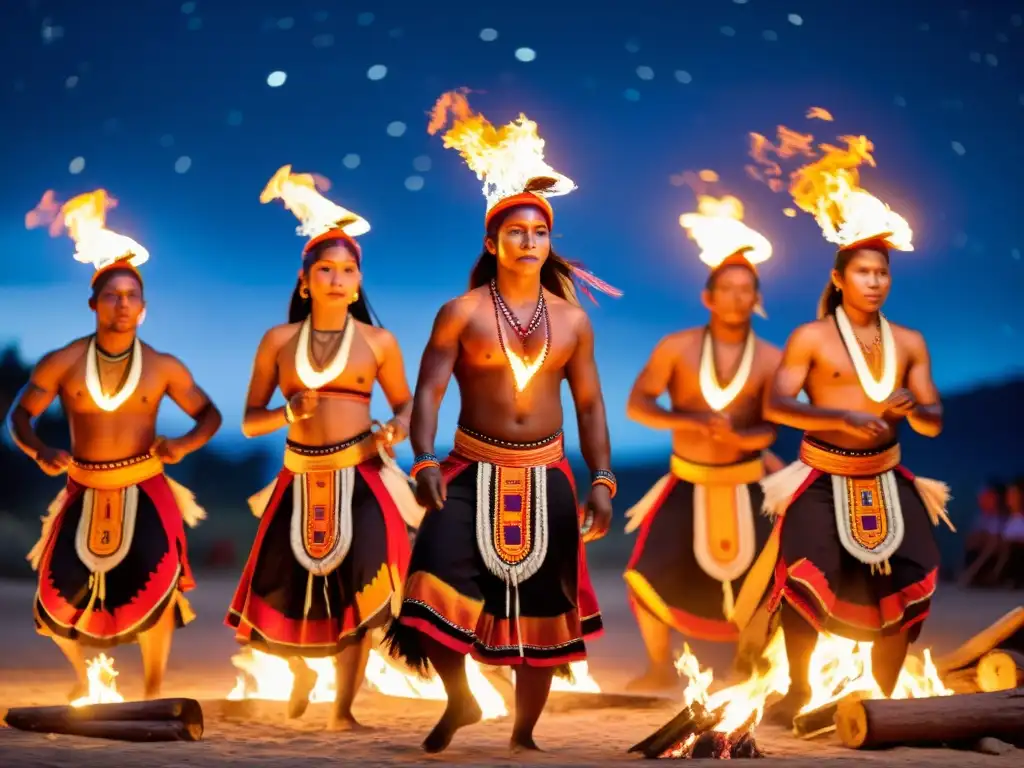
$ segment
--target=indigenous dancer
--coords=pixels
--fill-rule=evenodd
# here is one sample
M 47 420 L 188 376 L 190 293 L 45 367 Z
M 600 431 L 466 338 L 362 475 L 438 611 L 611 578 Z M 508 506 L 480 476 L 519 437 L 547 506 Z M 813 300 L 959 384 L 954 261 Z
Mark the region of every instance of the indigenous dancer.
M 767 238 L 742 223 L 743 206 L 734 196 L 717 199 L 701 194 L 697 213 L 684 214 L 679 221 L 701 248 L 700 259 L 711 268 L 701 299 L 711 315 L 707 326 L 675 332 L 660 341 L 634 385 L 627 408 L 629 418 L 651 428 L 672 430 L 674 443 L 669 472 L 627 514 L 626 532 L 641 531 L 625 574 L 630 601 L 648 652 L 648 671 L 629 685 L 635 690 L 672 688 L 679 682 L 671 656 L 670 629 L 692 638 L 725 642 L 737 641 L 770 583 L 774 562 L 765 561 L 750 569 L 771 532 L 771 522 L 760 513 L 763 497 L 759 483 L 765 472 L 763 454 L 775 440 L 775 427 L 762 419 L 763 393 L 782 357 L 779 349 L 756 337 L 751 327 L 752 315 L 760 310 L 760 287 L 756 264 L 766 261 L 773 252 Z M 658 405 L 658 398 L 668 391 L 671 409 Z M 737 604 L 743 609 L 742 618 L 736 615 Z
M 577 298 L 573 277 L 616 296 L 620 293 L 555 254 L 549 239 L 554 214 L 546 196 L 569 193 L 576 186 L 545 163 L 535 124 L 524 117 L 498 129 L 470 109 L 462 93 L 448 93 L 438 101 L 429 131 L 443 129 L 450 109 L 454 121 L 444 136 L 445 146 L 459 149 L 470 168 L 487 181 L 484 249 L 472 271 L 469 291 L 441 307 L 421 362 L 412 426 L 418 499 L 430 509 L 415 542 L 402 612 L 388 631 L 393 653 L 420 670 L 430 662 L 444 683 L 448 699 L 446 712 L 422 745 L 428 753 L 445 750 L 458 728 L 478 721 L 482 715 L 469 689 L 465 672 L 466 653 L 487 664 L 515 666 L 516 702 L 512 749 L 536 749 L 532 732 L 546 701 L 555 668 L 587 657 L 583 639 L 601 631 L 601 620 L 585 564 L 582 540 L 594 540 L 608 532 L 615 489 L 605 412 L 595 360 L 592 327 Z M 584 458 L 592 472 L 590 495 L 580 518 L 572 474 L 563 451 L 560 387 L 567 380 L 574 398 Z M 453 373 L 461 391 L 461 411 L 452 453 L 442 462 L 434 454 L 438 410 Z
M 310 238 L 303 248 L 301 268 L 289 311 L 289 322 L 270 329 L 259 343 L 248 393 L 242 431 L 251 438 L 288 428 L 283 469 L 269 486 L 249 500 L 254 513 L 262 521 L 226 619 L 240 643 L 287 659 L 294 675 L 288 716 L 299 717 L 305 710 L 317 678 L 302 657 L 335 657 L 337 687 L 331 727 L 341 730 L 359 727 L 351 708 L 363 678 L 370 643 L 369 630 L 385 624 L 398 600 L 409 557 L 408 523 L 416 527 L 422 515 L 408 481 L 394 463 L 390 446 L 406 438 L 412 401 L 399 345 L 392 334 L 373 322 L 362 285 L 362 251 L 355 238 L 369 230 L 368 222 L 321 196 L 315 184 L 327 182 L 308 174 L 293 174 L 289 165 L 276 172 L 260 196 L 264 204 L 278 198 L 300 219 L 299 234 Z M 370 398 L 374 381 L 379 383 L 395 416 L 382 428 L 370 419 Z M 287 398 L 284 407 L 268 408 L 276 388 Z
M 188 561 L 183 521 L 193 527 L 206 516 L 191 494 L 164 474 L 164 464 L 173 464 L 205 445 L 222 424 L 219 412 L 182 362 L 141 342 L 137 333 L 146 311 L 139 265 L 149 259 L 148 251 L 133 240 L 105 228 L 106 211 L 117 203 L 100 189 L 58 205 L 50 191 L 25 219 L 29 228 L 49 223 L 52 235 L 65 228 L 76 244 L 75 260 L 95 265 L 89 305 L 96 315 L 96 331 L 42 357 L 11 413 L 10 427 L 15 443 L 51 477 L 67 472 L 68 481 L 44 517 L 42 536 L 28 558 L 40 574 L 34 607 L 37 631 L 52 638 L 74 667 L 77 682 L 69 697 L 72 701 L 87 693 L 87 676 L 82 647 L 106 648 L 138 641 L 143 659 L 145 697 L 159 696 L 174 630 L 195 618 L 183 593 L 195 587 Z M 67 417 L 71 436 L 71 454 L 42 443 L 31 423 L 58 397 Z M 156 436 L 157 410 L 166 395 L 197 422 L 182 438 Z
M 846 150 L 823 144 L 824 156 L 794 173 L 791 189 L 796 205 L 815 215 L 828 240 L 839 247 L 829 281 L 820 303 L 817 321 L 801 326 L 790 336 L 766 403 L 766 417 L 805 432 L 798 461 L 763 482 L 766 509 L 779 517 L 780 550 L 770 608 L 780 608 L 792 686 L 771 717 L 787 724 L 809 698 L 809 661 L 819 632 L 825 631 L 856 640 L 871 641 L 874 678 L 887 696 L 894 688 L 909 645 L 919 635 L 936 586 L 939 561 L 932 525 L 945 520 L 948 489 L 944 484 L 914 476 L 902 466 L 896 428 L 904 418 L 917 433 L 934 438 L 942 429 L 942 407 L 931 374 L 928 348 L 921 333 L 890 323 L 880 311 L 890 291 L 890 249 L 912 250 L 912 234 L 906 221 L 858 185 L 857 165 L 864 160 L 873 163 L 866 138 L 861 137 Z M 809 402 L 797 399 L 803 389 Z

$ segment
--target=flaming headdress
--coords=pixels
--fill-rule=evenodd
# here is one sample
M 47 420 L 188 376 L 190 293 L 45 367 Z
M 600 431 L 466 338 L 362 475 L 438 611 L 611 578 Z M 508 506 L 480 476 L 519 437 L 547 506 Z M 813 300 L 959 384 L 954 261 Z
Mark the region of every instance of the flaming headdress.
M 315 174 L 294 174 L 289 164 L 280 168 L 268 182 L 260 196 L 261 203 L 268 203 L 276 199 L 282 200 L 284 206 L 296 216 L 300 223 L 296 230 L 298 235 L 310 238 L 303 249 L 303 256 L 316 245 L 328 239 L 339 238 L 350 244 L 361 258 L 361 250 L 355 238 L 368 232 L 370 228 L 368 221 L 325 197 L 320 193 L 330 190 L 330 180 Z
M 536 123 L 521 115 L 514 121 L 497 128 L 481 114 L 473 112 L 465 95 L 468 91 L 464 89 L 443 93 L 434 105 L 427 131 L 431 135 L 436 135 L 452 120 L 442 137 L 444 147 L 457 149 L 469 168 L 484 182 L 482 190 L 486 200 L 485 229 L 489 226 L 495 215 L 514 207 L 527 205 L 540 209 L 546 217 L 549 226 L 553 226 L 554 211 L 547 198 L 568 194 L 577 188 L 575 182 L 554 170 L 544 159 L 545 141 L 538 135 Z M 579 289 L 596 304 L 591 288 L 614 297 L 620 297 L 622 292 L 598 278 L 577 262 L 570 262 L 552 254 L 551 259 L 559 270 L 565 297 L 576 301 L 572 277 L 578 281 Z
M 743 222 L 744 209 L 742 204 L 736 197 L 728 196 L 717 198 L 707 195 L 698 195 L 698 212 L 682 214 L 679 219 L 680 224 L 701 249 L 699 259 L 714 271 L 720 267 L 738 263 L 748 265 L 756 271 L 756 265 L 767 261 L 772 255 L 772 246 L 765 236 L 754 230 Z
M 484 182 L 482 190 L 487 202 L 486 223 L 501 211 L 517 205 L 530 204 L 544 211 L 550 223 L 553 219 L 553 211 L 546 198 L 567 194 L 578 188 L 572 180 L 554 170 L 544 159 L 545 141 L 539 136 L 536 123 L 521 113 L 516 120 L 497 128 L 481 114 L 473 112 L 463 90 L 444 93 L 437 101 L 432 111 L 427 133 L 433 135 L 443 130 L 450 120 L 451 124 L 442 136 L 444 147 L 458 150 L 468 167 Z
M 799 155 L 809 158 L 808 162 L 789 174 L 788 189 L 796 207 L 814 216 L 826 240 L 843 250 L 870 242 L 879 242 L 894 250 L 913 251 L 913 233 L 907 221 L 882 201 L 860 186 L 859 167 L 866 163 L 874 168 L 873 143 L 865 136 L 840 136 L 841 147 L 826 143 L 813 147 L 813 136 L 779 126 L 778 143 L 774 144 L 760 134 L 751 134 L 751 154 L 757 165 L 748 167 L 748 171 L 756 178 L 766 181 L 773 190 L 780 191 L 783 187 L 781 166 L 771 155 L 783 160 Z M 823 119 L 814 107 L 807 117 Z
M 51 236 L 56 237 L 66 230 L 76 247 L 74 257 L 76 261 L 95 266 L 92 283 L 106 270 L 114 267 L 129 268 L 141 279 L 137 267 L 150 259 L 148 250 L 131 238 L 106 228 L 106 212 L 118 204 L 103 188 L 76 196 L 64 204 L 58 204 L 53 190 L 46 191 L 37 206 L 25 216 L 26 227 L 30 229 L 47 226 Z

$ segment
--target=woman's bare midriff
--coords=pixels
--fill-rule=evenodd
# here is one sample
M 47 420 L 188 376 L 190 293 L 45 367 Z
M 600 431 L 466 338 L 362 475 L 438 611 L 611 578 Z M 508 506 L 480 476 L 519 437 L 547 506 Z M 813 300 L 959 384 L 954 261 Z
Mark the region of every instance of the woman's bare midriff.
M 369 430 L 372 422 L 369 403 L 353 399 L 330 398 L 324 397 L 319 400 L 316 410 L 311 418 L 292 424 L 288 431 L 288 440 L 310 447 L 322 447 L 341 443 Z

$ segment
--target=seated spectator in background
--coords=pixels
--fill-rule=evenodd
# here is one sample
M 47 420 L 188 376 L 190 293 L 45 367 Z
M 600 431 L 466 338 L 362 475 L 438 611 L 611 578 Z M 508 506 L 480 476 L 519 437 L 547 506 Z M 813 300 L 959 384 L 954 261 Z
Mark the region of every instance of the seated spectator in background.
M 1001 483 L 991 481 L 979 491 L 977 499 L 978 514 L 975 519 L 972 530 L 968 533 L 965 545 L 965 569 L 961 577 L 961 584 L 975 586 L 990 585 L 996 581 L 995 566 L 999 557 L 1002 537 L 1003 519 L 1003 498 L 1006 490 Z
M 1004 500 L 1007 516 L 1001 532 L 999 554 L 994 571 L 1000 581 L 1014 588 L 1024 587 L 1024 477 L 1019 477 L 1005 489 Z

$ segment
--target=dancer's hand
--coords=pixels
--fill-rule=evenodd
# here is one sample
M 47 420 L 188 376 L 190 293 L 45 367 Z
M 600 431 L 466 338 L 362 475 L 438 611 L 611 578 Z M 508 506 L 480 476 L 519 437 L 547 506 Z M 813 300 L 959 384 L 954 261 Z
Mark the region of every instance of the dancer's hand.
M 843 432 L 855 437 L 864 438 L 874 438 L 884 434 L 889 425 L 881 418 L 870 414 L 852 411 L 844 416 L 840 426 Z
M 312 417 L 319 403 L 319 393 L 315 390 L 307 390 L 295 394 L 289 400 L 289 406 L 295 422 L 301 421 Z
M 916 400 L 912 392 L 904 387 L 893 391 L 891 395 L 884 401 L 883 406 L 885 409 L 884 415 L 895 417 L 902 417 L 911 413 L 917 405 Z
M 175 464 L 181 461 L 188 453 L 183 444 L 177 440 L 159 436 L 155 440 L 150 449 L 150 455 L 158 459 L 165 464 Z
M 69 453 L 63 450 L 46 447 L 37 452 L 35 460 L 46 475 L 53 476 L 57 476 L 65 472 L 71 461 L 71 457 Z
M 590 493 L 584 508 L 583 522 L 581 528 L 584 543 L 597 540 L 606 535 L 611 525 L 613 511 L 610 490 L 605 484 L 598 484 L 591 487 Z
M 427 510 L 440 510 L 447 498 L 446 484 L 439 468 L 432 466 L 423 469 L 416 473 L 416 484 L 415 495 L 418 503 Z

